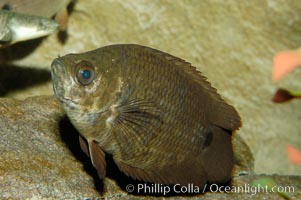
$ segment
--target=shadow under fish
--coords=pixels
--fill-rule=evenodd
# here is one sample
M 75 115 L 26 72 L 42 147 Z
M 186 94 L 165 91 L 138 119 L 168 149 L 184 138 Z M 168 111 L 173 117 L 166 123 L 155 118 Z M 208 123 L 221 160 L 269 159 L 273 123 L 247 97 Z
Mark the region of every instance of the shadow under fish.
M 51 80 L 51 75 L 49 70 L 43 69 L 32 68 L 24 66 L 22 67 L 13 65 L 3 64 L 0 63 L 0 68 L 1 72 L 0 77 L 0 97 L 2 97 L 11 92 L 29 87 L 34 85 L 38 85 L 47 82 Z

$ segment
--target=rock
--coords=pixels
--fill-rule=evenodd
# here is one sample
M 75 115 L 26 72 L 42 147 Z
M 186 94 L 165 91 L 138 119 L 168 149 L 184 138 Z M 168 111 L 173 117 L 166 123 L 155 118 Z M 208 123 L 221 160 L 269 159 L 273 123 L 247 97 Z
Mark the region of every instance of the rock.
M 234 176 L 237 176 L 249 174 L 249 175 L 254 174 L 254 158 L 249 148 L 249 147 L 239 135 L 240 134 L 236 134 L 234 137 L 233 143 L 234 155 L 235 162 L 234 171 Z
M 97 196 L 100 194 L 93 189 L 93 178 L 86 173 L 83 169 L 82 163 L 74 157 L 72 153 L 63 140 L 64 137 L 71 137 L 64 135 L 60 135 L 60 131 L 59 120 L 65 115 L 60 106 L 54 98 L 55 97 L 39 97 L 29 98 L 24 101 L 20 101 L 11 99 L 0 99 L 0 136 L 1 140 L 0 147 L 0 198 L 3 199 L 11 198 L 15 199 L 36 198 L 58 198 L 65 197 L 72 198 L 90 196 Z
M 291 164 L 287 158 L 285 148 L 288 143 L 298 148 L 301 146 L 300 133 L 301 126 L 300 119 L 300 101 L 294 101 L 280 105 L 273 104 L 270 100 L 276 90 L 280 86 L 296 91 L 300 90 L 300 79 L 301 71 L 295 71 L 277 84 L 272 83 L 271 78 L 273 56 L 276 52 L 287 49 L 295 49 L 301 45 L 300 29 L 301 17 L 300 13 L 301 5 L 298 1 L 285 2 L 268 0 L 256 1 L 227 1 L 219 0 L 213 1 L 207 0 L 197 1 L 160 1 L 100 0 L 77 0 L 74 5 L 69 20 L 67 33 L 64 44 L 59 38 L 58 34 L 53 34 L 43 40 L 40 39 L 17 44 L 0 50 L 0 69 L 6 71 L 0 75 L 0 96 L 23 99 L 29 96 L 53 94 L 51 81 L 47 78 L 40 80 L 41 69 L 50 71 L 51 61 L 59 55 L 88 51 L 106 45 L 115 43 L 135 43 L 152 47 L 182 58 L 190 62 L 200 70 L 217 89 L 224 99 L 236 108 L 242 117 L 243 127 L 237 132 L 250 147 L 255 159 L 255 173 L 271 173 L 297 175 L 301 175 L 301 167 Z
M 142 199 L 141 194 L 127 194 L 126 189 L 127 185 L 132 183 L 134 187 L 144 183 L 129 178 L 120 172 L 109 155 L 107 159 L 108 165 L 108 176 L 103 181 L 99 180 L 98 176 L 89 159 L 80 149 L 78 138 L 78 134 L 65 116 L 63 110 L 60 105 L 53 96 L 39 96 L 27 98 L 24 101 L 5 98 L 0 99 L 0 181 L 0 199 L 17 199 L 34 198 L 39 199 L 43 198 L 58 199 L 93 198 L 121 198 Z M 232 181 L 233 186 L 242 186 L 245 184 L 250 184 L 253 180 L 265 176 L 253 175 L 253 158 L 248 147 L 240 138 L 236 137 L 234 141 L 235 151 L 235 156 L 237 164 L 236 170 L 239 172 L 247 172 L 245 176 L 239 176 L 237 172 Z M 201 197 L 205 199 L 225 199 L 229 198 L 250 199 L 260 199 L 264 197 L 275 198 L 279 197 L 278 193 L 260 194 L 253 195 L 242 192 L 238 194 L 234 193 L 219 193 L 211 192 L 207 189 L 209 191 L 204 194 L 185 194 L 185 198 L 197 199 Z M 279 176 L 272 176 L 279 185 L 293 185 L 296 189 L 296 193 L 291 193 L 293 198 L 300 198 L 301 184 L 301 177 Z M 183 196 L 176 193 L 168 194 L 171 198 L 178 198 Z M 161 195 L 150 196 L 147 192 L 145 199 L 151 199 Z M 154 185 L 149 183 L 148 186 Z

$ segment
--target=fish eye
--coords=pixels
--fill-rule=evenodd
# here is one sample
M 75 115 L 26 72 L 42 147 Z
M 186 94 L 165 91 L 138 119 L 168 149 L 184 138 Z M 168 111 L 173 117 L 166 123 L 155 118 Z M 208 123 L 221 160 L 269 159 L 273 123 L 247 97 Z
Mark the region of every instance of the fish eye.
M 90 64 L 85 62 L 83 63 L 79 63 L 77 69 L 77 79 L 79 83 L 83 85 L 87 85 L 91 83 L 93 81 L 94 77 L 94 67 Z

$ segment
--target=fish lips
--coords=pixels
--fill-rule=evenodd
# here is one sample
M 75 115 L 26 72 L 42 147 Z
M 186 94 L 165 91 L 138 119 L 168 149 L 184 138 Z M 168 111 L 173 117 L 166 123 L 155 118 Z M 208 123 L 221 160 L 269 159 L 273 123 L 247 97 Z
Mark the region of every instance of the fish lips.
M 72 81 L 70 82 L 69 74 L 65 67 L 64 63 L 63 62 L 59 57 L 52 62 L 51 67 L 51 74 L 53 82 L 53 87 L 54 93 L 56 97 L 63 105 L 65 108 L 65 106 L 71 109 L 73 109 L 77 107 L 79 103 L 79 99 L 75 99 L 70 96 L 69 91 L 68 91 L 70 87 L 65 87 L 66 84 L 68 86 L 72 84 Z

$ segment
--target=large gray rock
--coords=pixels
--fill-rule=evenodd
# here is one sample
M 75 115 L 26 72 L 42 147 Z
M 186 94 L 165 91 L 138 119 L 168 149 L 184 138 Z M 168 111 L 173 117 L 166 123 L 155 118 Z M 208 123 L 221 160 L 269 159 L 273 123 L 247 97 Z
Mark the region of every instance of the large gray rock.
M 108 155 L 108 176 L 102 181 L 97 177 L 97 173 L 92 166 L 90 161 L 80 149 L 78 141 L 78 134 L 73 127 L 65 117 L 62 108 L 53 96 L 40 96 L 28 98 L 23 101 L 4 98 L 0 99 L 0 181 L 0 199 L 6 199 L 10 198 L 17 199 L 34 198 L 39 199 L 44 198 L 55 199 L 94 198 L 99 197 L 118 198 L 145 199 L 154 198 L 154 196 L 142 196 L 138 193 L 134 194 L 127 194 L 126 190 L 127 184 L 133 184 L 135 188 L 141 183 L 128 178 L 118 170 Z M 234 144 L 235 150 L 236 167 L 233 180 L 232 182 L 233 186 L 243 186 L 249 184 L 254 180 L 265 176 L 258 176 L 253 174 L 253 158 L 248 147 L 240 138 L 236 137 Z M 233 198 L 246 199 L 279 198 L 281 197 L 276 193 L 262 193 L 254 195 L 245 192 L 237 193 L 215 193 L 210 191 L 204 194 L 188 195 L 191 199 L 197 199 L 201 197 L 205 199 L 222 199 Z M 301 198 L 301 177 L 279 176 L 274 175 L 273 178 L 278 184 L 284 186 L 286 185 L 295 187 L 295 193 L 290 193 L 291 197 Z M 182 196 L 173 197 L 174 193 L 170 198 L 178 198 Z M 243 173 L 247 175 L 238 176 Z
M 63 112 L 59 104 L 55 101 L 54 97 L 39 97 L 35 98 L 29 98 L 24 101 L 20 101 L 9 99 L 0 99 L 0 153 L 0 199 L 13 198 L 23 199 L 28 198 L 55 197 L 59 198 L 64 196 L 70 198 L 90 196 L 96 196 L 100 194 L 93 189 L 93 179 L 83 169 L 83 165 L 72 153 L 63 140 L 68 138 L 69 145 L 73 140 L 71 135 L 60 135 L 60 126 L 59 121 L 63 116 Z M 68 131 L 61 134 L 68 134 Z

